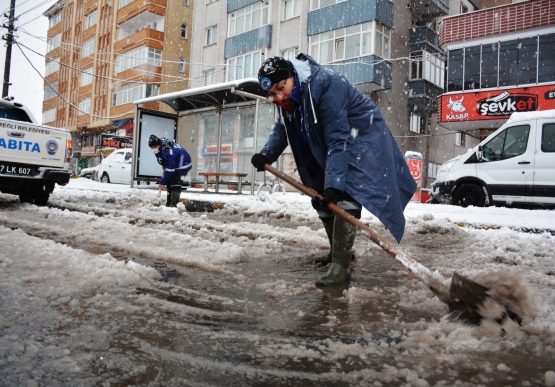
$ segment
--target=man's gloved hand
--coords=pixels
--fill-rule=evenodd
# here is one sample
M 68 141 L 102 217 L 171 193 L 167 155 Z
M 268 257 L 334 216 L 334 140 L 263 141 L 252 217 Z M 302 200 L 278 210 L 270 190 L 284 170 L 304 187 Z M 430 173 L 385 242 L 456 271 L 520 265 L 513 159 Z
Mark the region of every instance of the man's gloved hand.
M 252 155 L 251 161 L 252 165 L 260 172 L 265 170 L 264 167 L 265 164 L 271 164 L 271 161 L 264 155 L 260 153 L 259 153 Z
M 340 197 L 342 196 L 343 192 L 334 188 L 326 188 L 323 195 L 324 197 L 323 199 L 315 198 L 314 197 L 313 202 L 315 202 L 316 206 L 322 208 L 326 208 L 328 203 L 332 203 L 336 204 Z

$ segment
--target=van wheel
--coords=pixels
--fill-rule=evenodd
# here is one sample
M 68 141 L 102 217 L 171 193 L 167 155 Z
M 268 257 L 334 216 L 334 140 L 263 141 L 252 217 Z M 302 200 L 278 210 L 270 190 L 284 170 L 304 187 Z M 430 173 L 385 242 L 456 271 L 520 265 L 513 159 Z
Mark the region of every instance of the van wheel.
M 485 194 L 483 188 L 478 185 L 469 183 L 463 185 L 455 192 L 454 197 L 454 204 L 464 207 L 472 206 L 481 207 L 485 207 Z
M 104 173 L 101 178 L 101 183 L 110 183 L 110 179 L 107 173 Z

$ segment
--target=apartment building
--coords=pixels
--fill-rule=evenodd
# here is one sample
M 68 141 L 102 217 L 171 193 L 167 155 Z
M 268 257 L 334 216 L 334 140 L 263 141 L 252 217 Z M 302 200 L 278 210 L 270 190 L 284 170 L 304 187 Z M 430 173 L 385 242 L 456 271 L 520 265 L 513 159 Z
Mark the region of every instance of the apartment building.
M 505 123 L 513 112 L 522 112 L 555 109 L 555 0 L 507 1 L 482 1 L 489 6 L 475 12 L 447 17 L 440 22 L 439 46 L 445 51 L 447 60 L 446 85 L 445 92 L 441 95 L 438 108 L 438 121 L 442 126 L 465 133 L 478 131 L 480 139 L 484 138 Z
M 128 136 L 132 136 L 134 113 L 133 101 L 141 98 L 188 88 L 193 1 L 185 0 L 59 0 L 43 14 L 49 18 L 48 45 L 46 57 L 45 86 L 43 108 L 43 124 L 67 128 L 73 132 L 76 154 L 75 163 L 81 168 L 98 164 L 100 158 L 114 149 L 114 144 L 129 146 Z M 102 143 L 103 137 L 122 136 L 121 142 Z M 157 102 L 146 107 L 156 110 L 168 109 Z
M 438 99 L 443 91 L 445 79 L 445 58 L 436 32 L 438 20 L 451 14 L 474 11 L 478 7 L 467 0 L 410 0 L 406 2 L 383 0 L 209 0 L 195 4 L 191 64 L 191 88 L 256 76 L 261 63 L 266 58 L 277 55 L 292 59 L 300 52 L 307 53 L 324 66 L 342 74 L 377 104 L 403 152 L 409 151 L 422 154 L 424 158 L 424 187 L 431 185 L 438 168 L 443 162 L 477 144 L 480 136 L 471 133 L 463 134 L 440 125 L 436 117 Z M 227 155 L 219 154 L 218 160 L 227 160 L 227 166 L 220 162 L 220 170 L 241 171 L 248 172 L 248 159 L 241 152 L 251 152 L 253 146 L 248 129 L 236 123 L 242 119 L 245 123 L 253 120 L 254 113 L 246 110 L 242 118 L 229 118 L 229 125 L 224 121 L 222 137 L 227 139 Z M 213 139 L 205 138 L 217 124 L 217 115 L 207 114 L 197 122 L 198 167 L 204 171 L 213 164 L 206 149 L 214 149 Z M 273 118 L 273 107 L 261 105 L 261 116 Z M 258 138 L 263 140 L 271 128 L 258 124 Z M 290 164 L 292 157 L 284 154 L 284 165 Z M 254 145 L 258 151 L 263 142 Z

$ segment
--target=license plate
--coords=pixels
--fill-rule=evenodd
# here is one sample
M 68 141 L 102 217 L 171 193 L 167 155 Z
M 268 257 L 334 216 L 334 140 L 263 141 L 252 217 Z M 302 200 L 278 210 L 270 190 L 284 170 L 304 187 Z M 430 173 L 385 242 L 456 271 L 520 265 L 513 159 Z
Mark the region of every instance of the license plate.
M 9 164 L 1 163 L 0 161 L 0 174 L 15 175 L 29 176 L 32 172 L 32 168 L 24 166 L 13 165 Z

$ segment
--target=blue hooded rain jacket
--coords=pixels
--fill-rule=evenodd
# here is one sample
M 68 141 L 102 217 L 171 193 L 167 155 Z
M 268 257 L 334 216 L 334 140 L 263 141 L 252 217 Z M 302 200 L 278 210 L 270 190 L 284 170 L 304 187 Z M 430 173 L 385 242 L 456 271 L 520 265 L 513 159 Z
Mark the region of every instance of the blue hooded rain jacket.
M 170 182 L 176 170 L 189 171 L 192 167 L 191 158 L 189 153 L 183 148 L 172 140 L 164 137 L 161 137 L 161 144 L 159 148 L 159 153 L 155 154 L 159 164 L 166 168 L 159 184 L 166 185 Z
M 400 150 L 376 105 L 342 76 L 328 69 L 322 67 L 306 54 L 300 54 L 292 62 L 296 72 L 296 82 L 301 88 L 292 92 L 300 104 L 303 124 L 312 154 L 319 165 L 325 172 L 325 188 L 331 187 L 349 194 L 382 222 L 387 227 L 398 242 L 402 239 L 405 227 L 404 209 L 416 190 L 416 184 Z M 298 142 L 288 138 L 288 132 L 283 119 L 284 109 L 278 106 L 279 118 L 261 152 L 274 163 L 288 145 L 291 145 L 297 165 L 306 164 L 305 160 L 298 160 L 303 154 L 294 148 Z

